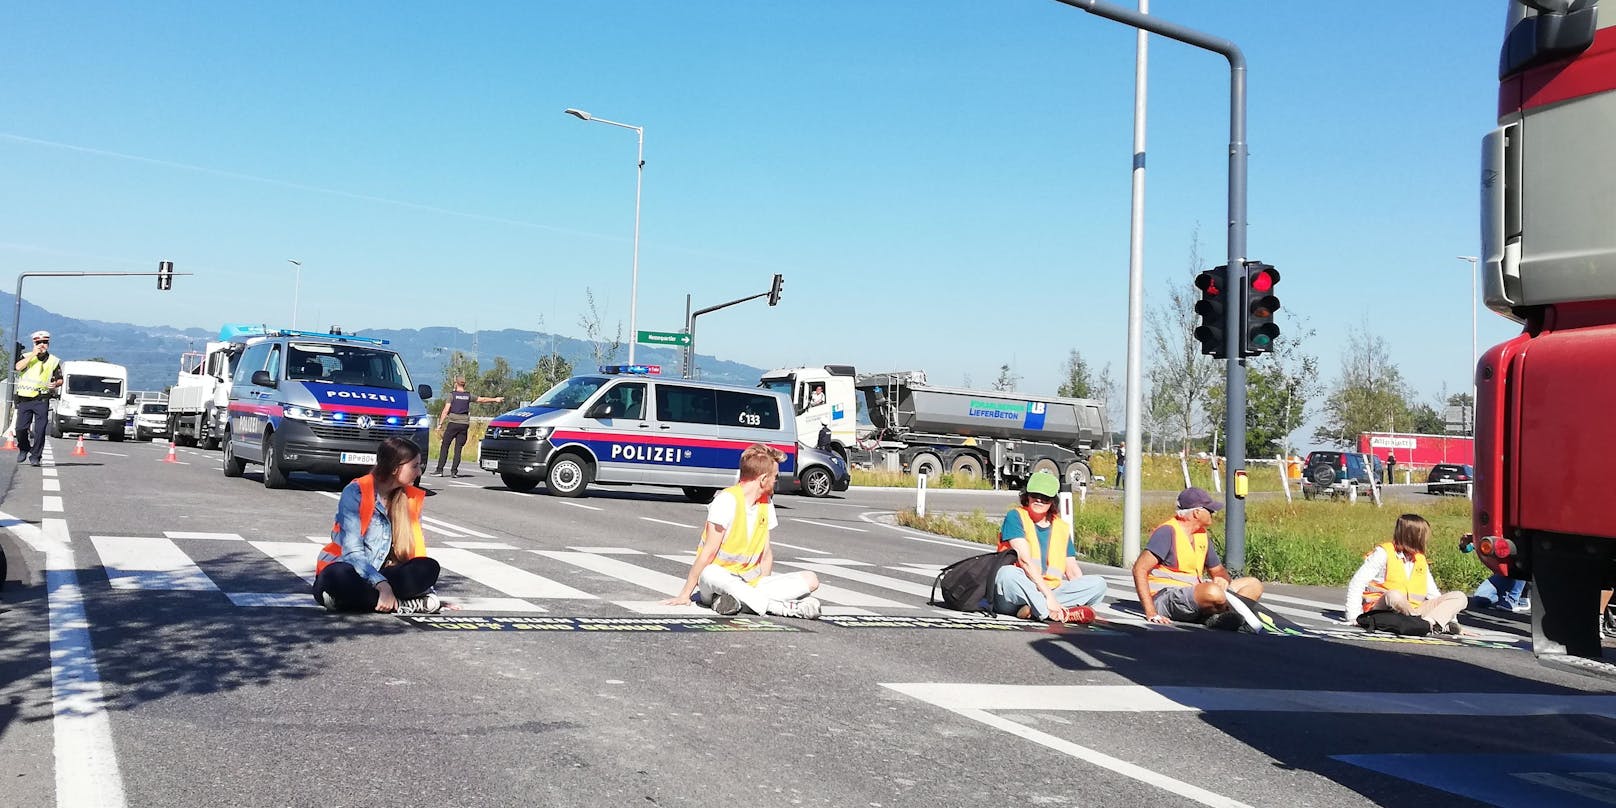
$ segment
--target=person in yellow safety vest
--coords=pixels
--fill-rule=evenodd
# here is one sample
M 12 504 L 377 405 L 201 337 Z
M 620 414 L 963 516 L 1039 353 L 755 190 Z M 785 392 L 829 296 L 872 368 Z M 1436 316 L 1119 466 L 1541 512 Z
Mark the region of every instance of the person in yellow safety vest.
M 51 336 L 48 331 L 40 330 L 32 334 L 34 350 L 15 363 L 15 369 L 18 373 L 14 398 L 17 415 L 13 426 L 19 453 L 19 465 L 25 461 L 36 467 L 40 466 L 49 416 L 49 402 L 52 392 L 63 383 L 60 360 L 49 352 Z
M 737 615 L 743 608 L 759 615 L 768 614 L 817 620 L 822 610 L 819 600 L 810 595 L 819 588 L 819 579 L 810 571 L 774 574 L 770 532 L 779 525 L 771 500 L 778 476 L 778 465 L 787 457 L 782 451 L 759 443 L 751 445 L 741 453 L 738 483 L 718 493 L 711 502 L 695 560 L 679 593 L 664 605 L 689 605 L 694 598 L 723 615 Z
M 440 573 L 440 563 L 427 556 L 420 521 L 425 492 L 412 484 L 421 473 L 422 452 L 415 443 L 392 436 L 378 446 L 376 463 L 371 471 L 346 485 L 339 500 L 330 540 L 318 553 L 312 593 L 315 601 L 331 611 L 388 612 L 399 614 L 435 613 L 445 606 L 433 590 Z
M 1009 510 L 1001 525 L 998 550 L 1015 549 L 1017 562 L 998 569 L 993 588 L 994 609 L 997 613 L 1057 622 L 1088 622 L 1093 620 L 1093 610 L 1085 608 L 1102 601 L 1106 589 L 1105 581 L 1097 576 L 1085 577 L 1072 553 L 1069 524 L 1056 512 L 1055 501 L 1059 491 L 1059 479 L 1049 471 L 1039 471 L 1029 477 L 1020 496 L 1020 505 Z
M 1253 631 L 1261 631 L 1261 622 L 1239 599 L 1227 597 L 1232 592 L 1250 601 L 1257 601 L 1264 591 L 1261 582 L 1251 577 L 1232 579 L 1206 533 L 1221 505 L 1204 489 L 1190 486 L 1178 495 L 1175 516 L 1154 530 L 1131 570 L 1144 616 L 1152 623 L 1167 624 L 1174 622 L 1202 623 L 1214 628 L 1237 629 L 1242 622 Z
M 1347 587 L 1345 606 L 1346 622 L 1363 626 L 1358 618 L 1376 611 L 1388 611 L 1425 618 L 1432 626 L 1432 631 L 1458 635 L 1462 632 L 1456 616 L 1468 606 L 1468 597 L 1460 591 L 1442 593 L 1431 574 L 1426 554 L 1430 532 L 1429 522 L 1417 514 L 1403 514 L 1396 521 L 1391 540 L 1378 545 L 1369 553 Z

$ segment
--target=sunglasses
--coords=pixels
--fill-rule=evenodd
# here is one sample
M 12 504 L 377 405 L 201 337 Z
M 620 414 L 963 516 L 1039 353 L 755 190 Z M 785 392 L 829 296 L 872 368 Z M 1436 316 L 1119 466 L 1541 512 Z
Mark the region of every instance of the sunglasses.
M 49 344 L 50 340 L 46 339 L 38 339 L 33 341 L 35 345 L 36 344 Z
M 1045 503 L 1050 503 L 1054 501 L 1053 497 L 1040 494 L 1028 494 L 1029 501 Z

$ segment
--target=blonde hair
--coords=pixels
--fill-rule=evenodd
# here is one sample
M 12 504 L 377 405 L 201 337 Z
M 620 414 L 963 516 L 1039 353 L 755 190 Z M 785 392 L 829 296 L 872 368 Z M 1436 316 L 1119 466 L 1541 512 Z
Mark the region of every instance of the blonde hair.
M 1417 514 L 1404 514 L 1399 516 L 1395 524 L 1392 540 L 1395 549 L 1401 552 L 1410 552 L 1424 555 L 1427 551 L 1430 529 L 1429 522 Z
M 405 487 L 399 487 L 388 496 L 386 508 L 391 527 L 391 547 L 387 559 L 388 563 L 397 564 L 409 560 L 413 557 L 414 541 L 414 533 L 409 514 L 409 495 Z
M 786 459 L 786 453 L 761 443 L 755 443 L 744 450 L 740 458 L 739 473 L 739 482 L 750 481 L 778 471 L 778 465 Z

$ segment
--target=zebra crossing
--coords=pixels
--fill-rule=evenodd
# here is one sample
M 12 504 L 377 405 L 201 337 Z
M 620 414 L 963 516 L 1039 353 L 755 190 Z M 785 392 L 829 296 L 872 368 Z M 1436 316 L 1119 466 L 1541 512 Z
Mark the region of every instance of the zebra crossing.
M 691 552 L 656 553 L 618 546 L 576 546 L 525 549 L 461 526 L 439 522 L 430 554 L 443 566 L 438 592 L 465 612 L 526 614 L 545 613 L 680 616 L 712 614 L 696 605 L 667 606 L 663 601 L 679 592 L 694 556 Z M 329 538 L 310 535 L 295 541 L 250 539 L 228 532 L 164 531 L 158 536 L 90 535 L 109 586 L 116 591 L 214 593 L 230 604 L 246 608 L 318 608 L 310 595 L 318 547 Z M 782 553 L 776 561 L 777 569 L 811 571 L 822 581 L 817 595 L 829 616 L 961 616 L 959 612 L 930 606 L 931 586 L 940 566 L 920 563 L 889 564 L 820 555 Z M 1103 619 L 1152 631 L 1178 631 L 1183 629 L 1147 623 L 1140 618 L 1131 579 L 1123 573 L 1093 573 L 1106 580 L 1109 602 L 1096 608 Z M 1275 594 L 1264 598 L 1271 608 L 1312 628 L 1340 628 L 1325 612 L 1335 605 Z

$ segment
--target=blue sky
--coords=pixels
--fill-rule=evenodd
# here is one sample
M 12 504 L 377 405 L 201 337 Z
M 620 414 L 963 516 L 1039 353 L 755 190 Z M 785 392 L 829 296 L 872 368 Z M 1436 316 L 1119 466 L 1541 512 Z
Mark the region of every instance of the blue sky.
M 773 272 L 787 277 L 780 307 L 750 303 L 699 320 L 699 350 L 761 367 L 849 362 L 863 370 L 926 369 L 936 383 L 985 385 L 1012 362 L 1030 392 L 1052 392 L 1069 348 L 1120 374 L 1124 367 L 1134 31 L 1047 0 L 763 2 L 299 3 L 16 3 L 0 38 L 0 276 L 43 269 L 150 270 L 163 258 L 194 274 L 160 294 L 151 278 L 30 282 L 27 299 L 70 316 L 210 328 L 227 321 L 290 322 L 294 258 L 302 260 L 301 327 L 541 329 L 576 335 L 588 287 L 609 319 L 628 328 L 635 147 L 633 132 L 563 116 L 568 106 L 647 129 L 638 327 L 678 331 L 689 293 L 698 307 L 765 290 Z M 1469 267 L 1454 256 L 1477 253 L 1479 138 L 1493 127 L 1504 3 L 1446 2 L 1401 5 L 1155 0 L 1152 13 L 1237 42 L 1250 61 L 1250 254 L 1282 269 L 1281 300 L 1320 332 L 1309 344 L 1333 380 L 1347 327 L 1362 325 L 1385 337 L 1406 376 L 1425 397 L 1469 387 Z M 1219 57 L 1156 37 L 1151 45 L 1146 252 L 1147 288 L 1154 304 L 1170 282 L 1188 284 L 1192 232 L 1212 264 L 1223 257 L 1228 69 Z M 1482 347 L 1510 337 L 1512 323 L 1482 311 Z

